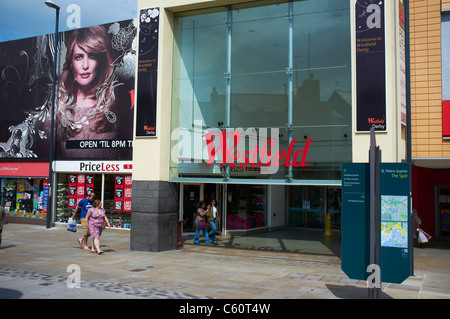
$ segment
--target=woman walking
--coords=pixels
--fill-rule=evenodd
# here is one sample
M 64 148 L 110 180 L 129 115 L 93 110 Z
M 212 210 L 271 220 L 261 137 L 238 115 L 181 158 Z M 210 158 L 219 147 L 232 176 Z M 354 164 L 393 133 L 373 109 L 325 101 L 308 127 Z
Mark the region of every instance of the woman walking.
M 100 237 L 102 233 L 103 227 L 105 223 L 110 229 L 110 225 L 105 213 L 105 211 L 101 206 L 101 201 L 97 199 L 93 204 L 93 208 L 89 209 L 87 213 L 86 218 L 89 222 L 89 229 L 90 233 L 93 238 L 93 245 L 91 249 L 92 253 L 102 254 L 104 252 L 100 248 Z

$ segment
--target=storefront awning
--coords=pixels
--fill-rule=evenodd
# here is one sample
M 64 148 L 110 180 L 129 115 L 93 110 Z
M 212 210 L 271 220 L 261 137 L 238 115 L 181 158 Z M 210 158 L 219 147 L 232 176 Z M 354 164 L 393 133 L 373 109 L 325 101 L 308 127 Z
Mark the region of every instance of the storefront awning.
M 48 177 L 49 173 L 49 162 L 0 162 L 0 177 Z

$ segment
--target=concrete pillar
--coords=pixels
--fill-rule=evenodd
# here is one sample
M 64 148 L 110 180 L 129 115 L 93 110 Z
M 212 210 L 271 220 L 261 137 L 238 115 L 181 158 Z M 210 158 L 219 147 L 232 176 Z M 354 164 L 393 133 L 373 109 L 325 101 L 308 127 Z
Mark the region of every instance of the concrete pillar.
M 178 191 L 176 186 L 169 182 L 161 181 L 133 181 L 133 186 L 132 193 L 133 195 L 131 220 L 130 245 L 130 250 L 157 252 L 177 249 L 177 233 L 178 211 Z

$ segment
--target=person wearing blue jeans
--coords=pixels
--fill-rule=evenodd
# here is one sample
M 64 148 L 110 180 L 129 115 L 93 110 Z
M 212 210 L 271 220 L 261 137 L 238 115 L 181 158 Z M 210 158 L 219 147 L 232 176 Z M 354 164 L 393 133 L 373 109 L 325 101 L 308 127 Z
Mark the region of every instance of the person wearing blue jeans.
M 217 243 L 216 238 L 216 233 L 218 225 L 220 221 L 218 210 L 216 205 L 216 201 L 217 200 L 213 199 L 210 204 L 207 208 L 207 218 L 209 222 L 210 231 L 209 232 L 209 237 L 211 241 L 215 244 Z
M 196 225 L 196 230 L 194 238 L 194 244 L 198 244 L 199 240 L 200 230 L 203 231 L 203 235 L 205 236 L 205 242 L 208 244 L 210 241 L 209 236 L 207 230 L 207 214 L 205 210 L 206 205 L 204 201 L 202 201 L 199 206 L 200 206 L 197 211 L 197 215 L 195 223 Z
M 88 240 L 90 236 L 89 227 L 89 221 L 85 218 L 89 209 L 93 207 L 92 205 L 94 201 L 95 197 L 95 193 L 91 192 L 88 196 L 88 197 L 81 200 L 79 202 L 73 213 L 72 217 L 75 221 L 75 216 L 77 212 L 77 211 L 81 210 L 80 221 L 82 226 L 83 232 L 83 237 L 79 238 L 78 242 L 81 248 L 85 250 L 90 250 L 88 246 Z

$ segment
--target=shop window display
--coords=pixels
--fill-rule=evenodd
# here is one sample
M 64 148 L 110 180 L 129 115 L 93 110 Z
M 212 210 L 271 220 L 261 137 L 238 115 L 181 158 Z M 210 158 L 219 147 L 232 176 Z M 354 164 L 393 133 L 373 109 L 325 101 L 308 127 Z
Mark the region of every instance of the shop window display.
M 56 201 L 57 199 L 56 220 L 58 222 L 67 222 L 70 217 L 71 217 L 76 206 L 81 199 L 86 197 L 92 190 L 99 197 L 101 193 L 102 175 L 96 174 L 59 174 L 58 176 Z M 76 218 L 80 217 L 78 214 Z
M 58 178 L 57 201 L 57 221 L 66 223 L 69 217 L 71 217 L 76 206 L 81 199 L 85 197 L 92 191 L 96 194 L 96 198 L 101 199 L 108 218 L 112 227 L 119 228 L 131 228 L 131 175 L 87 174 L 59 174 Z M 79 218 L 78 214 L 75 218 Z
M 46 218 L 47 214 L 47 203 L 49 188 L 48 180 L 38 178 L 34 179 L 28 178 L 29 179 L 21 178 L 16 179 L 10 178 L 12 179 L 1 179 L 2 197 L 2 204 L 8 216 L 39 218 Z
M 105 184 L 103 205 L 110 223 L 112 227 L 121 228 L 131 228 L 131 175 L 105 175 Z
M 230 185 L 228 190 L 227 197 L 227 230 L 245 230 L 253 228 L 263 227 L 267 225 L 266 221 L 267 217 L 267 186 L 251 185 Z

